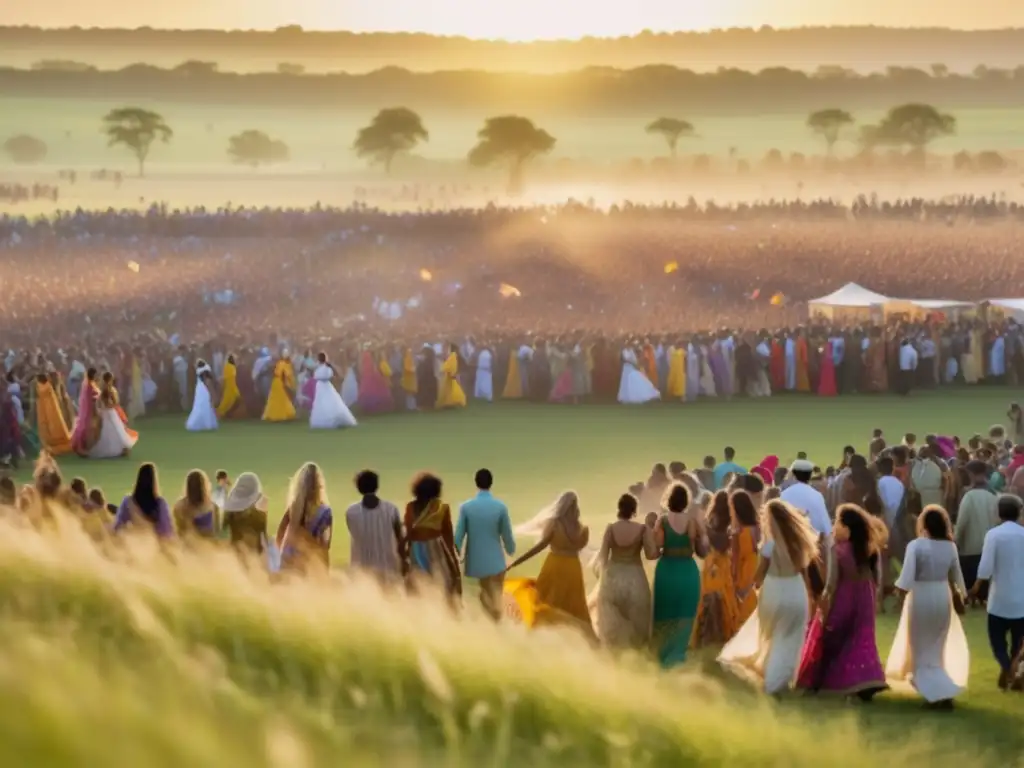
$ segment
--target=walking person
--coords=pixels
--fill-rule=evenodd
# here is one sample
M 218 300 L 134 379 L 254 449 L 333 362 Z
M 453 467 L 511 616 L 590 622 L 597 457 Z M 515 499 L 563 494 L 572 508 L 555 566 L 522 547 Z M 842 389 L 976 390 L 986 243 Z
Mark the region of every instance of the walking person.
M 399 583 L 407 572 L 407 565 L 403 557 L 405 545 L 401 514 L 396 505 L 380 499 L 378 493 L 380 480 L 378 474 L 370 470 L 364 470 L 356 475 L 355 486 L 361 497 L 360 501 L 349 506 L 345 514 L 346 523 L 350 536 L 350 565 L 376 578 L 384 585 Z
M 481 586 L 480 599 L 485 610 L 497 621 L 502 613 L 504 578 L 506 567 L 505 555 L 511 556 L 515 554 L 515 542 L 508 509 L 504 502 L 492 496 L 493 474 L 487 469 L 479 469 L 474 477 L 478 495 L 461 504 L 455 534 L 456 553 L 462 553 L 465 543 L 464 570 L 466 577 L 477 579 Z
M 914 383 L 919 360 L 918 353 L 908 338 L 904 338 L 899 349 L 898 365 L 899 365 L 898 393 L 905 396 L 909 395 Z
M 977 597 L 985 585 L 988 585 L 988 635 L 993 654 L 1000 666 L 999 687 L 1006 690 L 1012 682 L 1012 662 L 1024 649 L 1024 526 L 1020 525 L 1023 503 L 1018 497 L 1005 495 L 998 499 L 998 515 L 1001 523 L 986 534 L 975 584 L 971 589 L 971 597 Z

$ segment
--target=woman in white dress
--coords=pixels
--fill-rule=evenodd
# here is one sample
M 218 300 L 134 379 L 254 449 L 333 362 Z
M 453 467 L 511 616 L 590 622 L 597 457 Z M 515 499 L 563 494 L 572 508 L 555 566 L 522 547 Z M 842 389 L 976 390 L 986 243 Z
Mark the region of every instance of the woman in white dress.
M 96 407 L 100 425 L 99 436 L 87 455 L 92 459 L 106 459 L 126 456 L 137 441 L 137 435 L 128 432 L 118 410 L 118 401 L 113 386 L 113 379 L 107 373 L 104 377 Z
M 318 365 L 314 371 L 313 376 L 316 382 L 315 394 L 309 422 L 312 429 L 333 429 L 356 426 L 357 422 L 352 413 L 332 383 L 335 371 L 328 361 L 326 354 L 322 352 L 318 355 Z
M 196 378 L 196 385 L 193 406 L 186 423 L 186 429 L 193 432 L 202 431 L 212 431 L 218 429 L 218 421 L 211 389 L 214 386 L 212 368 L 201 358 L 197 361 Z
M 488 348 L 482 348 L 479 353 L 477 359 L 476 373 L 474 385 L 474 398 L 480 400 L 491 402 L 493 399 L 492 353 Z
M 660 399 L 660 393 L 639 367 L 637 355 L 631 347 L 627 347 L 623 350 L 622 357 L 623 364 L 618 395 L 618 401 L 623 404 L 641 404 Z
M 962 599 L 966 591 L 950 521 L 942 507 L 930 506 L 918 517 L 917 538 L 909 543 L 896 588 L 906 595 L 900 622 L 886 666 L 886 677 L 897 683 L 909 683 L 925 700 L 929 706 L 942 709 L 952 708 L 954 698 L 966 689 L 970 658 L 965 634 L 959 618 L 953 609 L 952 590 L 957 590 Z
M 718 658 L 723 667 L 739 676 L 752 680 L 770 695 L 779 695 L 794 683 L 809 617 L 807 567 L 818 555 L 818 536 L 803 513 L 779 500 L 772 500 L 761 511 L 760 528 L 764 537 L 754 584 L 759 591 L 757 608 L 733 639 L 726 644 Z

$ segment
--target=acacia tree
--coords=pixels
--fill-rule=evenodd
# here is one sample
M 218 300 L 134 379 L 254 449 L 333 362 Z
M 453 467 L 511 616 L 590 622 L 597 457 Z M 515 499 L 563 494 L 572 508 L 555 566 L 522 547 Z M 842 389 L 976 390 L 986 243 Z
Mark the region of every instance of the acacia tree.
M 866 126 L 863 132 L 863 141 L 873 146 L 888 146 L 898 149 L 909 148 L 912 156 L 923 166 L 928 145 L 938 138 L 955 134 L 956 130 L 956 118 L 952 115 L 939 112 L 935 107 L 925 104 L 911 103 L 892 108 L 878 124 L 873 126 Z
M 38 163 L 45 159 L 48 152 L 48 148 L 45 142 L 33 136 L 22 134 L 9 138 L 3 145 L 5 151 L 14 163 L 27 165 Z
M 488 118 L 478 133 L 478 142 L 469 153 L 468 160 L 471 165 L 478 167 L 506 164 L 509 170 L 508 189 L 509 194 L 517 194 L 522 191 L 524 166 L 534 157 L 548 153 L 555 147 L 556 139 L 544 130 L 537 127 L 528 118 L 512 115 Z
M 675 158 L 677 154 L 677 146 L 680 138 L 694 135 L 694 125 L 684 120 L 668 117 L 661 117 L 647 125 L 645 130 L 649 134 L 661 136 L 667 143 L 671 157 Z
M 368 161 L 372 165 L 383 165 L 386 173 L 390 174 L 393 161 L 398 154 L 411 151 L 420 142 L 429 141 L 429 135 L 417 113 L 406 107 L 381 109 L 371 123 L 358 132 L 353 147 L 357 156 Z
M 133 153 L 138 163 L 139 177 L 143 177 L 145 163 L 153 143 L 158 139 L 167 144 L 173 136 L 173 132 L 162 116 L 157 113 L 137 107 L 126 107 L 112 110 L 103 119 L 103 132 L 108 136 L 108 146 L 123 145 Z
M 822 137 L 826 143 L 828 156 L 833 157 L 835 145 L 838 141 L 841 130 L 845 127 L 855 123 L 855 119 L 849 112 L 836 108 L 828 108 L 811 113 L 808 118 L 807 125 L 812 131 Z
M 273 139 L 264 132 L 257 130 L 247 130 L 229 138 L 227 151 L 233 162 L 244 165 L 248 165 L 255 169 L 262 165 L 287 161 L 289 157 L 289 147 L 282 141 Z

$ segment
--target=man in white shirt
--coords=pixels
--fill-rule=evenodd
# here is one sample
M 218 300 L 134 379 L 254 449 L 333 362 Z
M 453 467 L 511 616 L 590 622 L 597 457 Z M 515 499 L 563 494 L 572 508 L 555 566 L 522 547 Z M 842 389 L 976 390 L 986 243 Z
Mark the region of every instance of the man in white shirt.
M 977 597 L 983 585 L 990 582 L 988 597 L 988 633 L 992 651 L 1000 667 L 999 687 L 1006 690 L 1011 682 L 1013 662 L 1021 653 L 1024 646 L 1024 527 L 1020 524 L 1023 501 L 1018 497 L 1006 495 L 999 497 L 998 512 L 1001 523 L 986 534 L 976 583 L 971 590 L 972 597 Z
M 827 507 L 824 497 L 819 491 L 809 485 L 814 469 L 813 463 L 805 459 L 797 459 L 790 468 L 790 475 L 794 482 L 781 493 L 780 500 L 803 512 L 819 536 L 819 561 L 808 568 L 808 579 L 816 599 L 820 596 L 825 587 L 824 576 L 827 571 L 827 560 L 832 530 L 832 524 L 828 514 Z
M 918 353 L 911 343 L 909 339 L 903 338 L 899 351 L 899 378 L 897 384 L 899 394 L 908 395 L 913 385 L 918 365 Z
M 880 476 L 878 482 L 879 494 L 884 506 L 884 512 L 887 525 L 892 529 L 899 509 L 902 504 L 906 489 L 902 482 L 893 476 L 894 468 L 894 459 L 890 456 L 883 456 L 878 460 L 876 465 Z

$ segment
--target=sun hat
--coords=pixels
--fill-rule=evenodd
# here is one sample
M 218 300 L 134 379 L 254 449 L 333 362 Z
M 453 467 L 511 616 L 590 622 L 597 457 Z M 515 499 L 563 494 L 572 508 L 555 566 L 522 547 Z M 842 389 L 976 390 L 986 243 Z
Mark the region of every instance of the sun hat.
M 240 512 L 246 510 L 264 500 L 261 484 L 258 477 L 254 473 L 246 472 L 239 475 L 234 485 L 229 492 L 224 504 L 223 512 Z

